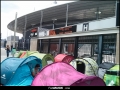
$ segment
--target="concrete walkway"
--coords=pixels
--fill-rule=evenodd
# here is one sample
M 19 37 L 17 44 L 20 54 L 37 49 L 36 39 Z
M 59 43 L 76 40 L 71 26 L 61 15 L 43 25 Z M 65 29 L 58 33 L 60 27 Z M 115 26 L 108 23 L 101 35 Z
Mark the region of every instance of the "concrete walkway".
M 5 59 L 7 58 L 6 52 L 5 48 L 1 48 L 1 62 Z M 9 57 L 12 57 L 11 53 L 9 53 Z

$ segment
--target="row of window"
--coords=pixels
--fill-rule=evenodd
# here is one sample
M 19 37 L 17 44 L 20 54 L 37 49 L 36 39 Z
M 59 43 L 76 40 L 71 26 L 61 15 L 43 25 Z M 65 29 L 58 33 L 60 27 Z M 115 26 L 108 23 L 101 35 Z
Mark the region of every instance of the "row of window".
M 81 57 L 85 55 L 87 55 L 93 57 L 95 58 L 93 59 L 97 59 L 98 52 L 98 48 L 99 36 L 85 36 L 83 37 L 78 37 L 78 43 L 77 41 L 78 46 L 76 51 L 75 46 L 75 39 L 76 39 L 75 37 L 69 38 L 62 38 L 61 44 L 61 48 L 60 49 L 59 43 L 59 39 L 45 39 L 41 41 L 41 51 L 40 50 L 40 43 L 38 43 L 38 52 L 39 50 L 42 53 L 49 53 L 53 55 L 54 56 L 55 56 L 60 53 L 62 53 L 69 54 L 74 56 L 75 52 L 77 52 L 77 57 Z M 102 50 L 103 59 L 104 61 L 109 57 L 110 57 L 109 60 L 114 61 L 113 59 L 115 59 L 116 42 L 116 34 L 112 34 L 114 35 L 103 35 Z

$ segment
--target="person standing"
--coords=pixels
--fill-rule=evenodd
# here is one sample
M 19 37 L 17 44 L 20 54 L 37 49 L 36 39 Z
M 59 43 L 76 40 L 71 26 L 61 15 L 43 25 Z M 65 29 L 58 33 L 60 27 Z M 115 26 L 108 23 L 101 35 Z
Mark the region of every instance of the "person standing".
M 32 70 L 32 76 L 35 77 L 39 72 L 40 65 L 38 64 L 36 64 L 34 68 Z
M 8 44 L 5 49 L 6 51 L 7 57 L 9 57 L 10 48 Z
M 11 52 L 13 48 L 13 45 L 11 45 Z
M 13 45 L 11 45 L 11 54 L 13 58 L 14 56 L 13 49 Z

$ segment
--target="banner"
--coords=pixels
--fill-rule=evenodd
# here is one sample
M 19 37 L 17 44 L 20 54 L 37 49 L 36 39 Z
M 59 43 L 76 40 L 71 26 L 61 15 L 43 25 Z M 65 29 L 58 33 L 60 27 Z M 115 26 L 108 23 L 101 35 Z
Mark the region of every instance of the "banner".
M 59 28 L 60 29 L 51 30 L 49 31 L 49 35 L 52 35 L 63 34 L 76 32 L 76 24 L 75 26 L 71 26 Z

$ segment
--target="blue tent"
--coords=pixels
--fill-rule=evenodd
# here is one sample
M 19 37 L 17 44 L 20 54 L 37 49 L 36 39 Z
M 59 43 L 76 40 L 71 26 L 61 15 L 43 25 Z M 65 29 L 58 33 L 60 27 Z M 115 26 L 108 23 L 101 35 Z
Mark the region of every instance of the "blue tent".
M 26 58 L 22 58 L 10 57 L 4 60 L 1 64 L 1 84 L 3 84 L 5 86 L 30 86 L 34 78 L 33 77 L 31 73 L 32 68 L 34 68 L 36 64 L 40 64 L 40 71 L 42 68 L 41 60 L 38 58 L 34 56 L 30 56 Z

